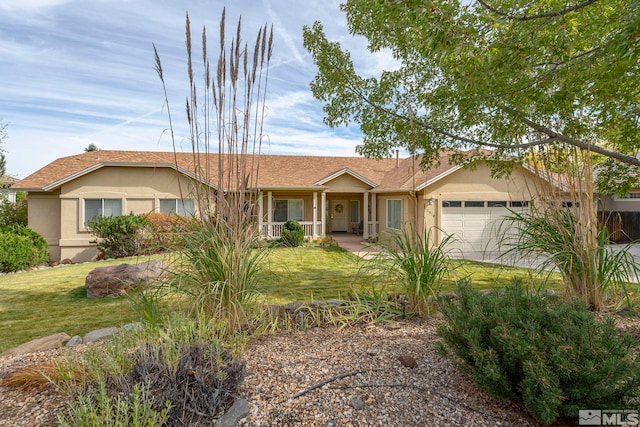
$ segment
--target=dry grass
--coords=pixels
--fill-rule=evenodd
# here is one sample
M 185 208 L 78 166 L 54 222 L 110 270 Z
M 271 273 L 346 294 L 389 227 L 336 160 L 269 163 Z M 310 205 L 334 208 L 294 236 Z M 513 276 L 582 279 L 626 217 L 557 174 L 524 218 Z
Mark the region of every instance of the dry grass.
M 61 372 L 53 361 L 49 361 L 36 365 L 22 368 L 1 379 L 0 384 L 6 387 L 19 388 L 25 391 L 35 392 L 43 390 L 51 385 L 51 380 L 61 379 Z

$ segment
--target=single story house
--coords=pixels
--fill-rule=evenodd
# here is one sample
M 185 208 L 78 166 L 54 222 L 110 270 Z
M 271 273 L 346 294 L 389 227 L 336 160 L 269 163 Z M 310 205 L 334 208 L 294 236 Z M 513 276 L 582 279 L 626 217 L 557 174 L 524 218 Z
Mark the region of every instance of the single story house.
M 483 163 L 476 164 L 472 170 L 449 163 L 448 155 L 443 155 L 439 166 L 422 171 L 416 158 L 394 158 L 379 160 L 354 157 L 261 155 L 257 185 L 258 199 L 258 224 L 266 238 L 277 238 L 285 221 L 292 218 L 302 223 L 307 238 L 313 239 L 339 232 L 362 234 L 363 239 L 379 239 L 412 223 L 419 230 L 437 227 L 436 239 L 440 240 L 443 233 L 456 235 L 455 246 L 462 250 L 482 251 L 495 245 L 494 224 L 507 213 L 507 209 L 525 209 L 535 196 L 538 177 L 525 167 L 516 167 L 510 177 L 505 179 L 492 178 L 489 167 Z M 70 259 L 75 262 L 91 260 L 97 253 L 92 236 L 86 227 L 86 222 L 96 215 L 159 212 L 195 213 L 189 190 L 197 178 L 217 190 L 216 182 L 208 182 L 195 174 L 193 153 L 122 151 L 101 150 L 60 158 L 13 185 L 13 189 L 28 191 L 29 226 L 42 234 L 48 243 L 52 260 Z M 208 177 L 217 177 L 217 154 L 207 154 Z

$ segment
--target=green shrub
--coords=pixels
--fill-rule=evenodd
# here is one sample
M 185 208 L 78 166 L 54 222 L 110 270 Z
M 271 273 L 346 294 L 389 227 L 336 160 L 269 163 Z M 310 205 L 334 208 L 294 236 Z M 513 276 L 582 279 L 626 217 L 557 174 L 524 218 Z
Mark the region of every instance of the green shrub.
M 384 283 L 396 283 L 401 285 L 408 301 L 410 310 L 423 314 L 429 310 L 428 301 L 429 297 L 434 297 L 439 293 L 443 278 L 451 266 L 448 247 L 453 236 L 445 236 L 440 244 L 434 245 L 431 228 L 420 233 L 404 229 L 401 233 L 394 235 L 389 244 L 381 246 L 380 252 L 364 266 L 364 270 L 375 275 Z
M 154 402 L 152 398 L 151 385 L 147 384 L 141 385 L 135 384 L 129 396 L 110 396 L 104 383 L 101 383 L 97 392 L 92 396 L 80 394 L 68 406 L 68 413 L 66 417 L 58 415 L 58 423 L 60 427 L 92 427 L 96 426 L 113 427 L 158 427 L 166 425 L 171 404 L 167 402 L 165 407 L 157 412 L 153 407 Z
M 558 203 L 545 209 L 534 207 L 523 213 L 511 211 L 499 228 L 498 232 L 501 236 L 501 246 L 506 250 L 502 256 L 516 259 L 530 257 L 540 259 L 538 269 L 542 274 L 556 268 L 562 276 L 566 293 L 584 300 L 595 310 L 599 310 L 604 306 L 607 294 L 622 294 L 629 306 L 631 302 L 627 282 L 632 281 L 640 274 L 640 268 L 629 251 L 629 246 L 615 251 L 611 248 L 608 229 L 604 227 L 594 232 L 592 245 L 586 241 L 591 227 L 580 219 L 574 211 L 564 208 Z M 515 234 L 507 230 L 518 230 Z
M 90 348 L 82 354 L 73 355 L 58 367 L 57 385 L 72 398 L 65 415 L 60 417 L 67 425 L 156 426 L 208 425 L 228 406 L 245 374 L 244 364 L 225 348 L 219 338 L 220 329 L 218 320 L 207 319 L 203 316 L 193 319 L 180 314 L 173 314 L 164 319 L 163 324 L 158 326 L 145 322 L 128 330 L 121 330 L 103 345 Z
M 301 246 L 304 242 L 304 229 L 297 221 L 293 220 L 287 220 L 284 225 L 281 234 L 282 240 L 285 246 L 294 247 Z
M 28 222 L 27 199 L 24 195 L 26 193 L 18 193 L 16 202 L 12 203 L 7 199 L 0 195 L 0 227 L 3 227 L 11 225 L 21 225 L 26 227 Z
M 499 295 L 483 296 L 465 284 L 458 286 L 458 300 L 442 300 L 442 311 L 445 322 L 438 329 L 438 334 L 445 342 L 439 346 L 440 351 L 457 356 L 469 370 L 480 389 L 494 396 L 522 401 L 529 412 L 540 422 L 547 424 L 562 416 L 578 417 L 578 409 L 620 409 L 637 403 L 640 396 L 640 365 L 637 359 L 637 341 L 629 334 L 618 333 L 611 318 L 597 320 L 584 301 L 578 299 L 562 301 L 555 297 L 527 293 L 516 281 Z
M 149 220 L 149 226 L 145 229 L 143 249 L 154 252 L 179 249 L 185 247 L 184 234 L 189 232 L 198 225 L 198 221 L 192 217 L 182 216 L 171 213 L 150 213 L 143 216 Z
M 93 234 L 98 238 L 97 247 L 104 258 L 121 258 L 131 256 L 140 252 L 143 248 L 143 241 L 142 230 L 149 224 L 149 220 L 145 216 L 131 214 L 119 216 L 97 217 L 88 222 L 88 227 Z
M 227 218 L 211 216 L 205 220 L 190 232 L 184 234 L 184 247 L 180 254 L 179 261 L 171 268 L 172 285 L 180 292 L 189 298 L 192 311 L 196 313 L 203 312 L 228 326 L 230 331 L 239 331 L 252 314 L 265 271 L 265 267 L 262 261 L 268 253 L 268 248 L 258 247 L 260 236 L 257 227 L 249 221 L 236 221 Z
M 48 259 L 48 245 L 45 239 L 38 233 L 26 227 L 17 225 L 0 228 L 0 271 L 5 272 L 12 272 L 22 270 L 44 264 Z

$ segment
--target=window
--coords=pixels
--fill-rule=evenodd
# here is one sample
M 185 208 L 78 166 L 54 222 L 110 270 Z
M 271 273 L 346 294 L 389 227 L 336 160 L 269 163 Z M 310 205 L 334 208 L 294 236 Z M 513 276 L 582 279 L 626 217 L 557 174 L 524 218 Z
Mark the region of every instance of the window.
M 302 221 L 304 217 L 304 213 L 303 210 L 304 204 L 302 199 L 282 199 L 280 200 L 275 200 L 275 204 L 274 219 L 275 222 L 285 222 L 288 220 Z
M 394 229 L 400 229 L 402 220 L 402 205 L 401 200 L 395 199 L 388 199 L 387 202 L 387 207 L 386 224 L 387 228 Z
M 84 199 L 84 222 L 85 228 L 88 222 L 97 217 L 104 216 L 118 216 L 122 215 L 122 199 Z
M 527 201 L 511 201 L 510 203 L 510 207 L 527 207 L 529 206 L 529 202 Z
M 0 201 L 4 198 L 6 198 L 9 202 L 14 203 L 16 203 L 16 192 L 12 190 L 4 188 L 3 188 L 1 189 L 0 190 Z
M 465 207 L 483 207 L 485 206 L 484 201 L 466 201 L 465 203 Z
M 442 204 L 443 208 L 450 207 L 462 207 L 462 201 L 443 201 Z
M 637 202 L 640 197 L 640 192 L 635 191 L 628 194 L 629 195 L 622 196 L 614 195 L 613 197 L 614 201 L 621 202 Z
M 505 207 L 507 206 L 507 202 L 505 201 L 488 201 L 487 204 L 488 207 Z
M 617 196 L 616 199 L 626 200 L 631 199 L 640 199 L 640 192 L 632 192 L 625 196 Z
M 350 203 L 350 221 L 353 223 L 359 223 L 360 221 L 360 202 L 357 200 L 352 200 Z
M 159 202 L 159 209 L 161 213 L 174 213 L 178 215 L 189 216 L 193 216 L 195 213 L 194 204 L 193 200 L 189 199 L 161 199 Z

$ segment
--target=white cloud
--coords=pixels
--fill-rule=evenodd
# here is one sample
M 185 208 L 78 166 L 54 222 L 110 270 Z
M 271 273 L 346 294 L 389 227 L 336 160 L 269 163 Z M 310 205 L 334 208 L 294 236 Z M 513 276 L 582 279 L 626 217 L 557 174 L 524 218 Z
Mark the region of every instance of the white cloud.
M 41 10 L 46 8 L 50 8 L 62 5 L 70 2 L 74 0 L 0 0 L 0 10 L 14 11 L 17 10 Z
M 178 145 L 185 144 L 184 102 L 188 93 L 184 41 L 184 20 L 187 9 L 191 17 L 196 61 L 200 57 L 199 43 L 202 26 L 207 25 L 210 53 L 217 58 L 219 17 L 225 4 L 220 0 L 73 0 L 0 0 L 0 12 L 0 67 L 3 83 L 0 87 L 0 122 L 8 123 L 8 138 L 2 146 L 7 152 L 7 168 L 10 173 L 24 177 L 57 158 L 81 152 L 91 142 L 104 149 L 171 150 L 172 145 L 165 131 L 169 123 L 163 107 L 163 89 L 154 69 L 152 44 L 156 45 L 161 56 Z M 339 10 L 339 0 L 303 2 L 284 0 L 264 0 L 260 3 L 247 0 L 240 0 L 227 7 L 228 42 L 242 13 L 242 37 L 251 45 L 260 26 L 273 23 L 275 36 L 274 52 L 269 78 L 265 135 L 269 152 L 281 154 L 309 154 L 354 155 L 354 146 L 361 140 L 357 128 L 330 130 L 322 122 L 322 105 L 310 94 L 309 85 L 316 72 L 310 57 L 302 45 L 302 27 L 318 20 L 324 23 L 329 38 L 344 38 L 349 46 L 362 46 L 362 42 L 347 36 L 345 18 Z M 359 49 L 351 55 L 366 71 L 389 65 L 389 57 L 384 54 L 371 55 Z M 196 74 L 202 73 L 199 65 Z

